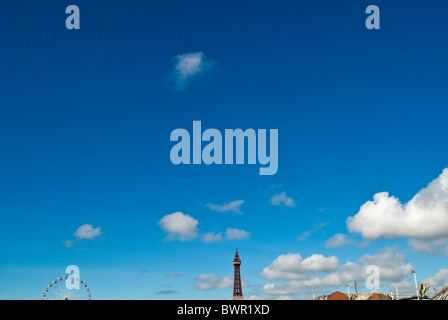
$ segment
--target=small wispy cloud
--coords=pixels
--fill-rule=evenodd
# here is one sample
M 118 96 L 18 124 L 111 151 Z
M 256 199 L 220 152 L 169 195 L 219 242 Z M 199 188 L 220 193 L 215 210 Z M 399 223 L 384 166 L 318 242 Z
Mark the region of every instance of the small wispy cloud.
M 309 238 L 312 235 L 318 231 L 322 228 L 328 225 L 330 223 L 326 222 L 320 222 L 322 223 L 313 224 L 311 230 L 308 230 L 302 233 L 302 234 L 299 238 L 299 240 L 305 240 Z
M 104 233 L 102 231 L 101 233 L 101 228 L 99 227 L 94 228 L 91 224 L 86 224 L 82 225 L 77 229 L 73 235 L 75 239 L 64 240 L 63 242 L 65 246 L 69 248 L 73 246 L 75 242 L 87 239 L 88 240 L 95 240 Z
M 244 200 L 236 200 L 225 204 L 221 205 L 209 203 L 205 205 L 210 209 L 210 210 L 220 212 L 226 212 L 230 211 L 235 213 L 238 214 L 243 214 L 240 209 L 244 202 Z
M 193 80 L 201 76 L 215 68 L 216 63 L 212 60 L 206 57 L 206 56 L 203 52 L 199 51 L 200 52 L 186 53 L 177 55 L 174 57 L 172 59 L 173 66 L 170 75 L 170 79 L 175 88 L 180 90 L 184 90 L 191 82 Z
M 65 246 L 69 248 L 73 246 L 73 240 L 64 240 L 63 242 Z
M 326 246 L 328 248 L 339 247 L 344 245 L 351 244 L 352 243 L 352 239 L 351 241 L 346 234 L 335 234 L 335 235 L 328 240 L 327 239 Z
M 202 236 L 202 241 L 206 243 L 215 242 L 223 240 L 244 240 L 250 238 L 250 232 L 241 229 L 233 228 L 229 228 L 231 227 L 227 228 L 225 232 L 225 236 L 224 236 L 220 233 L 215 234 L 214 232 L 210 232 L 203 235 Z
M 178 291 L 174 290 L 161 290 L 163 291 L 158 291 L 157 294 L 162 295 L 176 294 L 179 293 Z
M 210 232 L 203 235 L 202 236 L 202 240 L 207 243 L 219 241 L 223 239 L 221 233 L 215 234 L 214 232 Z
M 78 239 L 88 239 L 92 240 L 99 236 L 103 234 L 100 229 L 102 228 L 98 227 L 94 229 L 92 225 L 88 224 L 84 224 L 79 227 L 73 235 Z
M 182 277 L 185 275 L 181 273 L 172 272 L 170 272 L 166 274 L 166 277 Z
M 232 276 L 224 277 L 219 276 L 212 273 L 208 274 L 201 273 L 201 274 L 193 280 L 197 280 L 194 285 L 197 289 L 202 290 L 208 290 L 228 288 L 232 287 L 234 279 L 233 274 Z M 244 278 L 241 278 L 242 286 L 247 288 L 252 286 L 246 282 Z
M 196 278 L 194 279 L 196 280 L 195 287 L 200 290 L 207 290 L 223 288 L 228 288 L 232 286 L 233 284 L 233 277 L 231 276 L 227 277 L 223 277 L 217 276 L 211 273 L 212 274 L 201 274 Z
M 270 199 L 270 203 L 273 205 L 277 206 L 281 206 L 294 207 L 296 204 L 293 198 L 287 196 L 285 191 L 281 193 L 276 194 Z
M 235 228 L 227 228 L 226 231 L 226 239 L 233 240 L 241 240 L 248 239 L 250 236 L 250 232 L 243 230 Z

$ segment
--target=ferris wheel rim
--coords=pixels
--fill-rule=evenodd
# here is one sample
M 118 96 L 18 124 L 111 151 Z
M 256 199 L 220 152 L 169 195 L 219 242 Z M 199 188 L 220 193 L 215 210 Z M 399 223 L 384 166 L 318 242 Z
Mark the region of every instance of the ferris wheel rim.
M 90 288 L 85 280 L 78 276 L 70 275 L 64 275 L 56 278 L 49 283 L 45 289 L 42 295 L 42 300 L 62 300 L 75 300 L 75 298 L 79 298 L 83 297 L 87 300 L 91 300 L 91 292 Z M 72 289 L 68 289 L 63 282 L 69 279 L 78 280 L 80 284 L 80 288 L 74 290 L 82 290 L 84 291 L 79 291 L 72 295 Z M 61 298 L 51 298 L 47 297 L 50 293 Z

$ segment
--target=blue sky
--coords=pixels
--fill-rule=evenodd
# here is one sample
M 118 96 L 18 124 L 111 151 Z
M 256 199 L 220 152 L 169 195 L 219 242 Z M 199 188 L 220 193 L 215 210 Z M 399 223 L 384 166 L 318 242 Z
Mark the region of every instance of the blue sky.
M 4 2 L 0 6 L 0 256 L 0 299 L 39 299 L 48 282 L 65 273 L 65 266 L 77 264 L 95 299 L 229 299 L 233 293 L 228 281 L 233 273 L 232 259 L 237 245 L 242 259 L 243 291 L 246 297 L 272 299 L 284 298 L 307 299 L 313 290 L 320 294 L 340 290 L 356 279 L 367 262 L 379 265 L 386 275 L 379 291 L 388 293 L 392 284 L 399 283 L 400 290 L 412 293 L 410 269 L 415 269 L 420 282 L 426 279 L 435 287 L 448 286 L 447 253 L 448 232 L 441 231 L 448 221 L 447 160 L 448 42 L 447 1 L 381 1 L 131 1 L 123 2 L 81 1 Z M 172 165 L 170 133 L 179 127 L 192 131 L 193 120 L 200 120 L 204 129 L 279 129 L 279 171 L 273 176 L 260 176 L 257 165 Z M 65 7 L 75 3 L 81 11 L 81 29 L 65 29 Z M 380 6 L 381 30 L 367 30 L 365 8 L 372 3 Z M 380 192 L 387 192 L 371 208 L 368 203 Z M 348 279 L 342 277 L 348 261 L 353 264 Z M 313 270 L 303 266 L 310 262 Z

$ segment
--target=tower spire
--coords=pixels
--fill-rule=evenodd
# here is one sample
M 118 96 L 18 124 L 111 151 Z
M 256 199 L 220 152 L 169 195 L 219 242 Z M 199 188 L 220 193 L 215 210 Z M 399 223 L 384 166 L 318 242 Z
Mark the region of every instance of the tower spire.
M 244 297 L 242 292 L 241 275 L 240 269 L 241 261 L 239 255 L 237 247 L 236 249 L 235 256 L 233 261 L 234 269 L 234 278 L 233 295 L 232 300 L 244 300 Z

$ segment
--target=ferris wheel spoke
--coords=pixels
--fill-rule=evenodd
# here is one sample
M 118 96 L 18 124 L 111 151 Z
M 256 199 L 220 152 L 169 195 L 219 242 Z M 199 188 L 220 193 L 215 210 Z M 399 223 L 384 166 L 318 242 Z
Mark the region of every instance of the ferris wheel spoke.
M 52 294 L 49 296 L 51 297 L 51 295 L 55 296 L 57 296 L 62 297 L 63 295 L 62 294 L 57 288 L 53 287 L 51 287 L 53 288 L 49 290 L 48 293 Z
M 52 282 L 51 285 L 52 286 L 48 288 L 48 290 L 47 294 L 50 294 L 50 299 L 52 295 L 60 298 L 56 298 L 54 299 L 59 299 L 63 298 L 64 294 L 63 290 L 60 285 L 61 284 Z
M 70 292 L 70 296 L 72 297 L 76 297 L 84 294 L 82 290 L 82 288 L 74 290 L 71 291 L 73 292 Z
M 58 282 L 58 286 L 61 292 L 62 296 L 62 297 L 66 297 L 66 289 L 64 285 L 62 283 Z
M 61 288 L 59 283 L 54 283 L 52 287 L 55 293 L 60 296 L 63 296 L 64 292 L 63 294 L 63 289 Z
M 71 288 L 70 290 L 67 286 L 67 279 L 65 279 L 65 281 L 63 285 L 65 293 L 65 295 L 68 299 L 70 296 Z
M 80 298 L 86 296 L 88 296 L 89 292 L 88 289 L 85 289 L 88 287 L 82 286 L 81 285 L 80 289 L 77 289 L 72 296 L 74 298 Z
M 72 299 L 78 299 L 82 297 L 86 296 L 86 292 L 84 291 L 80 291 L 82 292 L 78 292 L 72 295 L 71 296 Z

